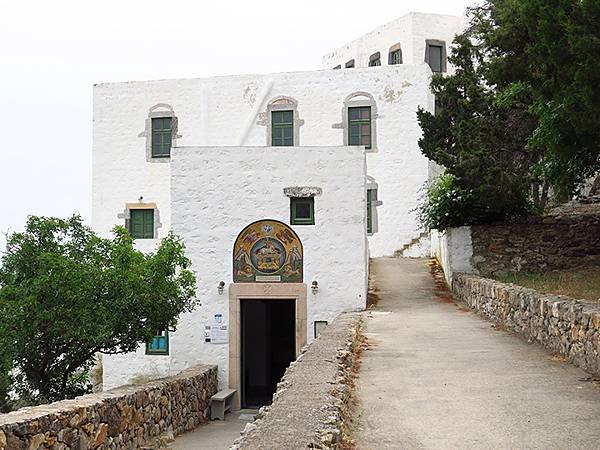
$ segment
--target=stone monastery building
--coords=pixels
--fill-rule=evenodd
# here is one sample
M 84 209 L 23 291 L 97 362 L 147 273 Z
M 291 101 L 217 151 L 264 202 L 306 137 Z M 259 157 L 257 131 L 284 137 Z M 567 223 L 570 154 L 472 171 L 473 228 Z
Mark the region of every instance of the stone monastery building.
M 363 309 L 366 304 L 369 256 L 390 255 L 421 237 L 414 213 L 420 191 L 434 170 L 416 144 L 421 134 L 416 117 L 418 106 L 433 112 L 434 99 L 428 88 L 432 72 L 452 72 L 446 56 L 454 36 L 462 29 L 461 17 L 412 13 L 387 24 L 323 57 L 322 71 L 98 84 L 94 86 L 93 167 L 93 229 L 106 236 L 117 223 L 128 227 L 141 251 L 152 251 L 170 229 L 183 238 L 198 279 L 199 306 L 191 313 L 181 316 L 176 331 L 158 330 L 155 339 L 132 354 L 104 356 L 104 389 L 108 389 L 138 380 L 171 375 L 199 362 L 219 365 L 219 385 L 237 390 L 236 405 L 253 408 L 268 403 L 286 367 L 328 322 L 344 311 Z

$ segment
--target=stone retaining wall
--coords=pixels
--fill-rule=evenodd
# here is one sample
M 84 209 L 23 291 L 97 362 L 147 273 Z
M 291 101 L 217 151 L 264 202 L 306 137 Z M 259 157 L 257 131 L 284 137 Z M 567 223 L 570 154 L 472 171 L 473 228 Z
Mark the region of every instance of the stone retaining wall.
M 431 238 L 431 256 L 435 257 L 443 268 L 447 280 L 450 284 L 454 272 L 472 273 L 485 276 L 522 272 L 538 272 L 600 266 L 600 197 L 593 197 L 562 205 L 542 218 L 533 218 L 521 223 L 507 223 L 451 228 L 441 233 L 432 229 Z
M 534 272 L 596 266 L 600 266 L 600 213 L 565 215 L 556 213 L 531 223 L 497 225 L 489 226 L 471 226 L 471 235 L 473 255 L 470 261 L 479 274 L 490 274 L 525 271 Z
M 7 414 L 0 414 L 0 450 L 28 450 L 47 449 L 60 450 L 160 448 L 162 440 L 193 429 L 208 419 L 209 398 L 217 392 L 217 366 L 199 365 L 182 372 L 176 376 L 154 381 L 140 386 L 127 386 L 104 392 L 34 407 L 23 408 Z
M 240 438 L 234 444 L 233 449 L 272 449 L 339 448 L 342 441 L 344 417 L 351 391 L 349 384 L 352 375 L 351 370 L 355 356 L 354 350 L 358 339 L 360 315 L 356 313 L 346 313 L 339 316 L 334 322 L 327 326 L 321 335 L 313 341 L 287 370 L 279 385 L 271 406 L 261 408 L 257 420 L 247 425 Z
M 456 299 L 509 330 L 514 331 L 529 340 L 539 343 L 546 348 L 563 356 L 576 365 L 595 375 L 600 375 L 600 305 L 591 302 L 579 301 L 563 296 L 543 294 L 534 290 L 510 284 L 501 283 L 494 280 L 460 273 L 454 273 L 452 288 Z

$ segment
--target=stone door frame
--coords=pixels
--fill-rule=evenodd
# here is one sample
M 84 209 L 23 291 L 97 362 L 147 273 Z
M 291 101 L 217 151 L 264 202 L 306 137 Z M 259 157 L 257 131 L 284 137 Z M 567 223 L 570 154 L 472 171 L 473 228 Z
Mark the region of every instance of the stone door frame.
M 241 405 L 241 312 L 240 301 L 247 299 L 276 300 L 286 299 L 295 301 L 295 334 L 296 358 L 300 355 L 301 349 L 307 344 L 307 286 L 303 283 L 231 283 L 229 289 L 229 388 L 237 390 L 234 400 L 234 409 L 240 409 Z

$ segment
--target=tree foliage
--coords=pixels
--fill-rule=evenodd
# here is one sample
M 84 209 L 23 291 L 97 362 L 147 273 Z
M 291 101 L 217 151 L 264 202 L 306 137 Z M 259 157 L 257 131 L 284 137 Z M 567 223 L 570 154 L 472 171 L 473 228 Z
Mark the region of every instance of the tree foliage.
M 600 169 L 600 68 L 600 1 L 592 0 L 488 0 L 480 7 L 472 9 L 472 35 L 486 54 L 485 77 L 501 94 L 508 95 L 516 90 L 524 91 L 530 99 L 529 109 L 539 122 L 527 140 L 528 148 L 543 153 L 543 159 L 536 167 L 537 173 L 549 180 L 557 194 L 563 197 L 573 194 L 582 183 Z
M 471 206 L 463 205 L 473 209 L 473 214 L 463 215 L 466 224 L 509 219 L 530 211 L 529 190 L 534 179 L 529 174 L 531 166 L 539 159 L 539 154 L 525 149 L 526 140 L 535 127 L 535 120 L 522 102 L 512 102 L 508 105 L 498 100 L 494 91 L 487 84 L 482 71 L 482 55 L 467 34 L 456 38 L 450 61 L 456 68 L 456 74 L 446 77 L 437 74 L 432 78 L 431 87 L 436 97 L 436 114 L 418 110 L 418 118 L 423 130 L 423 136 L 419 142 L 423 154 L 444 167 L 449 174 L 453 175 L 453 188 L 471 192 Z
M 600 2 L 593 0 L 485 0 L 482 5 L 469 9 L 470 25 L 465 33 L 456 38 L 450 59 L 457 73 L 446 77 L 434 75 L 431 86 L 436 98 L 436 115 L 420 110 L 417 117 L 423 129 L 423 137 L 419 143 L 423 153 L 455 176 L 455 184 L 462 189 L 472 191 L 479 207 L 484 206 L 484 214 L 470 219 L 480 222 L 510 219 L 534 210 L 540 211 L 545 207 L 549 185 L 557 197 L 563 199 L 573 195 L 584 181 L 600 169 L 600 37 Z
M 15 377 L 12 387 L 23 400 L 33 403 L 48 402 L 80 394 L 88 390 L 87 373 L 96 353 L 122 353 L 134 351 L 140 344 L 151 339 L 158 329 L 173 328 L 180 313 L 192 310 L 195 305 L 195 275 L 189 270 L 190 262 L 185 256 L 183 242 L 171 233 L 163 240 L 154 254 L 144 254 L 134 248 L 132 238 L 123 227 L 115 227 L 113 239 L 98 237 L 77 215 L 65 220 L 55 218 L 29 217 L 25 232 L 10 234 L 0 270 L 0 328 L 4 330 L 0 346 L 11 350 L 12 372 Z

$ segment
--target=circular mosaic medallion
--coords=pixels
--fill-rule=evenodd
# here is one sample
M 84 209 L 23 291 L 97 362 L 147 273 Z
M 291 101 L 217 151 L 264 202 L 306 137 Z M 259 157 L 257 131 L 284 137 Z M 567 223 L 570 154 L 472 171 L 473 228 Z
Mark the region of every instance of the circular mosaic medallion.
M 281 269 L 286 260 L 286 252 L 284 247 L 279 240 L 268 237 L 265 237 L 258 240 L 252 247 L 250 256 L 252 265 L 260 272 L 265 273 L 274 273 Z

